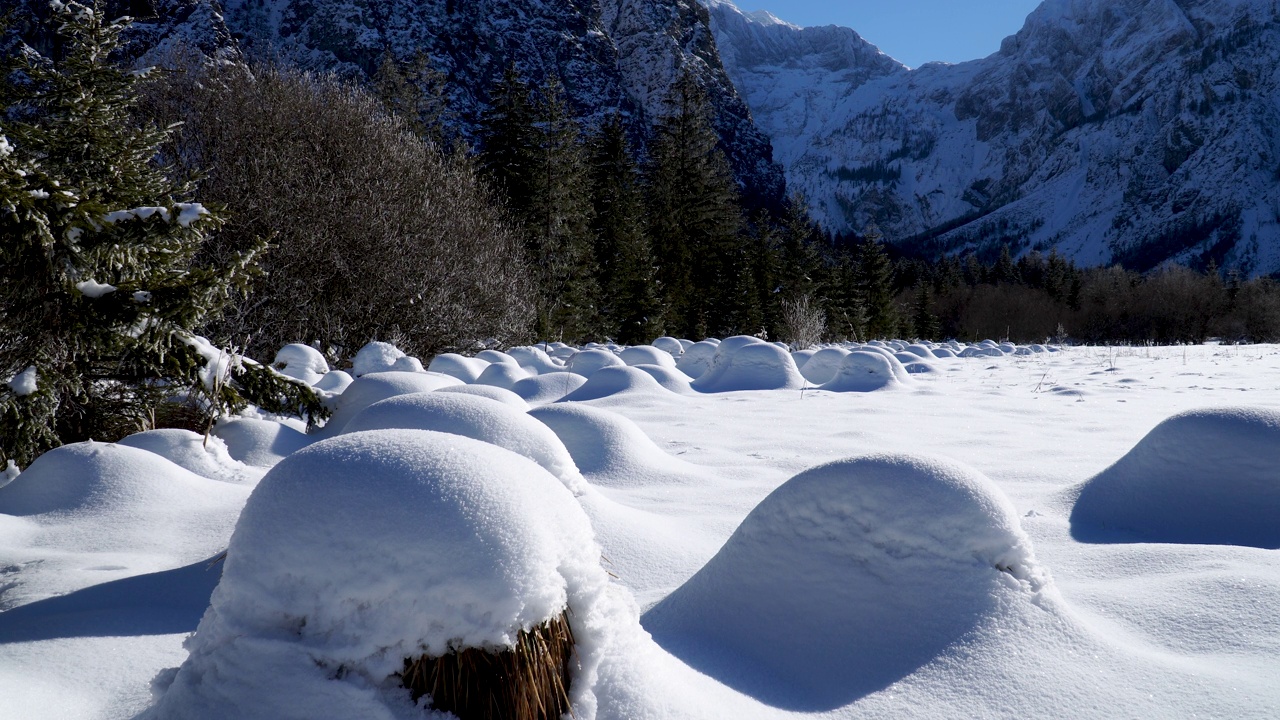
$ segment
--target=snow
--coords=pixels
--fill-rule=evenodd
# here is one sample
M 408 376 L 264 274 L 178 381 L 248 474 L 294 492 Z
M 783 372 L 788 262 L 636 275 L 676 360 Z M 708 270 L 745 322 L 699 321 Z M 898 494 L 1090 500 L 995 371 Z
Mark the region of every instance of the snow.
M 100 283 L 92 279 L 76 283 L 75 287 L 83 296 L 93 299 L 97 299 L 114 292 L 118 289 L 116 286 L 104 283 Z
M 366 374 L 389 371 L 393 370 L 396 361 L 407 355 L 389 343 L 375 341 L 369 343 L 360 349 L 353 359 L 352 375 L 358 378 Z
M 415 430 L 385 430 L 348 435 L 321 442 L 281 462 L 265 477 L 246 506 L 230 542 L 223 576 L 180 669 L 158 678 L 161 695 L 149 718 L 314 717 L 384 718 L 416 716 L 406 692 L 394 682 L 406 658 L 466 648 L 512 647 L 517 632 L 548 620 L 566 608 L 589 617 L 607 588 L 590 525 L 574 498 L 554 478 L 527 459 L 469 438 Z M 597 663 L 590 646 L 592 625 L 584 624 L 586 669 Z M 592 701 L 588 677 L 573 698 L 585 706 Z M 334 528 L 360 528 L 335 537 Z
M 278 351 L 272 364 L 275 369 L 285 376 L 299 380 L 309 385 L 314 385 L 322 379 L 330 370 L 328 363 L 320 351 L 305 344 L 296 343 L 285 346 Z
M 482 359 L 466 357 L 455 353 L 445 353 L 437 356 L 431 360 L 428 366 L 428 371 L 452 376 L 466 383 L 474 382 L 490 364 Z
M 755 338 L 730 338 L 720 344 L 709 368 L 695 380 L 692 386 L 696 390 L 709 393 L 749 390 L 775 390 L 801 387 L 806 383 L 788 352 L 774 345 L 758 341 L 746 342 Z
M 621 367 L 627 364 L 622 359 L 608 350 L 598 349 L 586 349 L 574 354 L 567 359 L 564 370 L 582 375 L 589 378 L 600 369 L 608 367 Z
M 16 396 L 22 397 L 30 395 L 36 392 L 38 388 L 38 375 L 36 366 L 30 366 L 22 372 L 10 379 L 7 383 Z
M 1280 550 L 1280 412 L 1238 407 L 1183 412 L 1161 423 L 1116 463 L 1085 483 L 1071 513 L 1073 535 L 1084 542 L 1148 542 L 1233 544 Z
M 820 389 L 838 392 L 868 392 L 899 387 L 904 382 L 899 378 L 897 370 L 901 365 L 894 356 L 876 352 L 872 349 L 853 351 L 843 358 L 838 369 L 829 381 L 822 385 Z
M 841 345 L 877 368 L 892 392 L 836 392 L 817 388 L 677 393 L 660 386 L 583 401 L 556 402 L 589 380 L 566 371 L 527 376 L 514 389 L 534 409 L 526 413 L 503 391 L 437 373 L 373 373 L 357 379 L 336 401 L 349 417 L 400 414 L 418 429 L 299 432 L 299 424 L 248 416 L 221 420 L 208 438 L 184 431 L 150 431 L 115 444 L 83 443 L 48 452 L 0 490 L 0 718 L 434 717 L 411 704 L 394 677 L 406 656 L 462 638 L 494 642 L 569 605 L 579 647 L 573 689 L 575 717 L 591 720 L 736 717 L 744 720 L 977 717 L 1275 717 L 1280 715 L 1280 571 L 1274 550 L 1280 346 L 1052 348 L 989 343 Z M 800 364 L 775 344 L 726 340 L 726 357 L 760 354 L 744 375 L 771 376 Z M 577 489 L 507 445 L 538 445 L 580 475 Z M 898 375 L 896 352 L 922 358 L 934 372 Z M 598 369 L 603 379 L 671 369 L 641 365 Z M 548 359 L 574 350 L 546 345 Z M 982 357 L 953 357 L 980 346 Z
M 832 710 L 890 685 L 931 660 L 992 613 L 1007 612 L 1006 603 L 1035 603 L 1046 582 L 1011 504 L 987 477 L 951 461 L 907 455 L 880 455 L 835 462 L 806 471 L 787 481 L 755 507 L 715 557 L 687 582 L 644 615 L 644 624 L 658 643 L 695 668 L 773 706 L 804 711 Z
M 477 439 L 531 459 L 556 477 L 575 493 L 583 491 L 583 480 L 569 453 L 556 435 L 524 412 L 499 401 L 476 395 L 456 393 L 427 392 L 400 395 L 372 404 L 357 415 L 346 426 L 343 433 L 390 429 L 412 429 L 438 431 Z
M 640 368 L 624 366 L 610 366 L 597 369 L 587 378 L 586 383 L 571 393 L 563 397 L 561 401 L 568 402 L 594 400 L 625 394 L 659 394 L 669 392 L 654 377 Z
M 512 391 L 494 386 L 472 384 L 474 385 L 459 385 L 440 388 L 437 392 L 458 393 L 482 397 L 500 402 L 523 412 L 529 411 L 530 405 L 521 396 Z

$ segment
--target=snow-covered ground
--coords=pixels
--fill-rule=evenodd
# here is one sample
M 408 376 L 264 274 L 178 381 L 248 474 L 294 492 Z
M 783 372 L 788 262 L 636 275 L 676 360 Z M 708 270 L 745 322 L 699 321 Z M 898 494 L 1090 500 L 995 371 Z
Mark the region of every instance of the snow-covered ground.
M 1280 706 L 1280 346 L 1065 348 L 901 344 L 799 352 L 736 337 L 719 344 L 655 341 L 658 349 L 544 346 L 420 364 L 382 346 L 363 354 L 348 377 L 298 345 L 276 360 L 284 372 L 324 387 L 339 410 L 328 428 L 307 437 L 293 424 L 246 418 L 222 422 L 209 440 L 180 431 L 154 431 L 114 444 L 84 444 L 53 450 L 0 490 L 0 718 L 428 717 L 391 678 L 405 655 L 453 644 L 496 644 L 568 606 L 580 646 L 572 693 L 577 718 L 988 717 L 1279 717 Z

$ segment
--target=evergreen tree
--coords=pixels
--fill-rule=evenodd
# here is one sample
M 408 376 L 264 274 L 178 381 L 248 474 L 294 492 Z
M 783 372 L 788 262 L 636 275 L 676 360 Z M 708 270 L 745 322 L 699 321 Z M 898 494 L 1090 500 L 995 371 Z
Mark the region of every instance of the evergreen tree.
M 490 106 L 482 117 L 480 165 L 494 184 L 497 191 L 506 196 L 517 215 L 527 211 L 531 202 L 531 174 L 532 160 L 530 153 L 535 145 L 534 108 L 529 86 L 513 63 L 506 68 L 500 80 L 491 91 Z
M 780 291 L 790 300 L 803 296 L 819 296 L 821 289 L 818 282 L 821 254 L 817 241 L 818 233 L 811 220 L 803 197 L 798 194 L 791 198 L 782 231 Z
M 406 62 L 399 61 L 388 50 L 381 58 L 373 82 L 376 94 L 393 113 L 402 118 L 414 133 L 444 149 L 456 140 L 449 128 L 449 105 L 447 93 L 447 75 L 431 66 L 429 55 L 420 50 Z
M 933 298 L 929 282 L 919 284 L 912 315 L 913 334 L 922 340 L 936 340 L 940 332 L 940 324 L 938 318 L 933 314 L 932 309 Z
M 860 280 L 859 266 L 854 253 L 847 250 L 839 251 L 833 261 L 827 264 L 825 285 L 828 289 L 826 297 L 827 328 L 834 338 L 841 340 L 863 341 L 868 339 L 867 332 L 868 316 L 866 302 Z
M 710 121 L 711 109 L 707 95 L 693 74 L 686 69 L 673 84 L 666 99 L 666 113 L 658 122 L 646 174 L 651 234 L 667 316 L 666 331 L 690 337 L 732 333 L 743 299 L 741 270 L 744 252 L 741 240 L 742 220 L 737 187 Z
M 1017 266 L 1014 262 L 1008 244 L 1003 244 L 997 261 L 993 269 L 993 278 L 995 283 L 1000 284 L 1020 284 L 1022 279 Z
M 898 332 L 899 319 L 893 296 L 892 279 L 892 265 L 881 243 L 882 238 L 878 231 L 873 229 L 866 234 L 866 239 L 859 247 L 858 259 L 859 269 L 859 284 L 867 315 L 867 335 L 869 339 L 894 337 Z
M 529 181 L 530 203 L 523 213 L 527 229 L 534 237 L 536 251 L 534 257 L 543 293 L 543 305 L 539 315 L 539 334 L 543 337 L 557 337 L 571 341 L 580 341 L 597 334 L 599 290 L 596 277 L 595 242 L 592 231 L 593 210 L 587 156 L 578 125 L 570 111 L 559 79 L 550 75 L 534 108 L 535 128 Z
M 87 439 L 112 440 L 147 426 L 162 400 L 186 389 L 221 404 L 240 400 L 235 388 L 208 367 L 220 360 L 193 337 L 193 329 L 245 287 L 263 242 L 236 256 L 230 266 L 201 266 L 197 254 L 222 221 L 217 213 L 188 200 L 191 186 L 173 181 L 153 161 L 168 131 L 135 125 L 130 116 L 144 74 L 128 72 L 108 63 L 128 20 L 106 22 L 91 8 L 74 3 L 54 6 L 54 19 L 66 56 L 56 63 L 25 55 L 18 60 L 25 82 L 2 93 L 20 102 L 31 121 L 8 126 L 9 140 L 0 143 L 0 264 L 6 276 L 0 286 L 0 377 L 15 378 L 0 388 L 0 458 L 23 465 L 56 444 Z M 294 390 L 271 381 L 269 371 L 258 367 L 237 372 L 253 386 L 279 397 Z M 297 389 L 291 397 L 306 405 L 315 396 Z
M 598 281 L 601 291 L 602 322 L 605 334 L 624 344 L 639 344 L 654 339 L 661 331 L 656 283 L 656 266 L 643 220 L 644 207 L 637 169 L 620 114 L 612 113 L 597 129 L 591 139 L 589 158 L 593 212 L 591 228 L 596 241 L 595 255 L 599 264 Z

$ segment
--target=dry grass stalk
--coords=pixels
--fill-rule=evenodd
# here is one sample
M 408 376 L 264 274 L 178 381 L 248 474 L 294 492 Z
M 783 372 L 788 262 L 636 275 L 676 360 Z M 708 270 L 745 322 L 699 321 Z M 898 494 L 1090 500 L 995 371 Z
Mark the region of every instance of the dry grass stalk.
M 415 701 L 425 695 L 430 695 L 433 708 L 452 713 L 462 720 L 554 720 L 572 711 L 569 698 L 570 674 L 575 655 L 574 641 L 567 610 L 555 618 L 528 631 L 520 631 L 514 648 L 495 652 L 472 648 L 449 653 L 441 657 L 423 656 L 406 660 L 402 679 Z

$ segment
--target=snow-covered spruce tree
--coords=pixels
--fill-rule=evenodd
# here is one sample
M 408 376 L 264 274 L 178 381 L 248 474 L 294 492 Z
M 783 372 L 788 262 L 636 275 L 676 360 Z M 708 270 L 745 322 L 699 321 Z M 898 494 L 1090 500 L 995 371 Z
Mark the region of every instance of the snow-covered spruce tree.
M 153 161 L 168 130 L 136 125 L 129 116 L 145 73 L 128 72 L 109 63 L 129 19 L 105 22 L 96 10 L 83 5 L 53 3 L 64 55 L 57 63 L 29 52 L 18 56 L 4 74 L 6 111 L 25 119 L 8 125 L 0 159 L 0 258 L 5 279 L 0 286 L 0 378 L 13 378 L 0 388 L 0 458 L 23 465 L 57 444 L 87 439 L 112 440 L 148 426 L 162 400 L 192 388 L 221 405 L 239 400 L 233 386 L 207 382 L 208 348 L 197 347 L 191 331 L 247 285 L 260 242 L 219 267 L 197 265 L 196 256 L 222 220 L 217 213 L 188 200 L 190 186 L 172 181 Z

